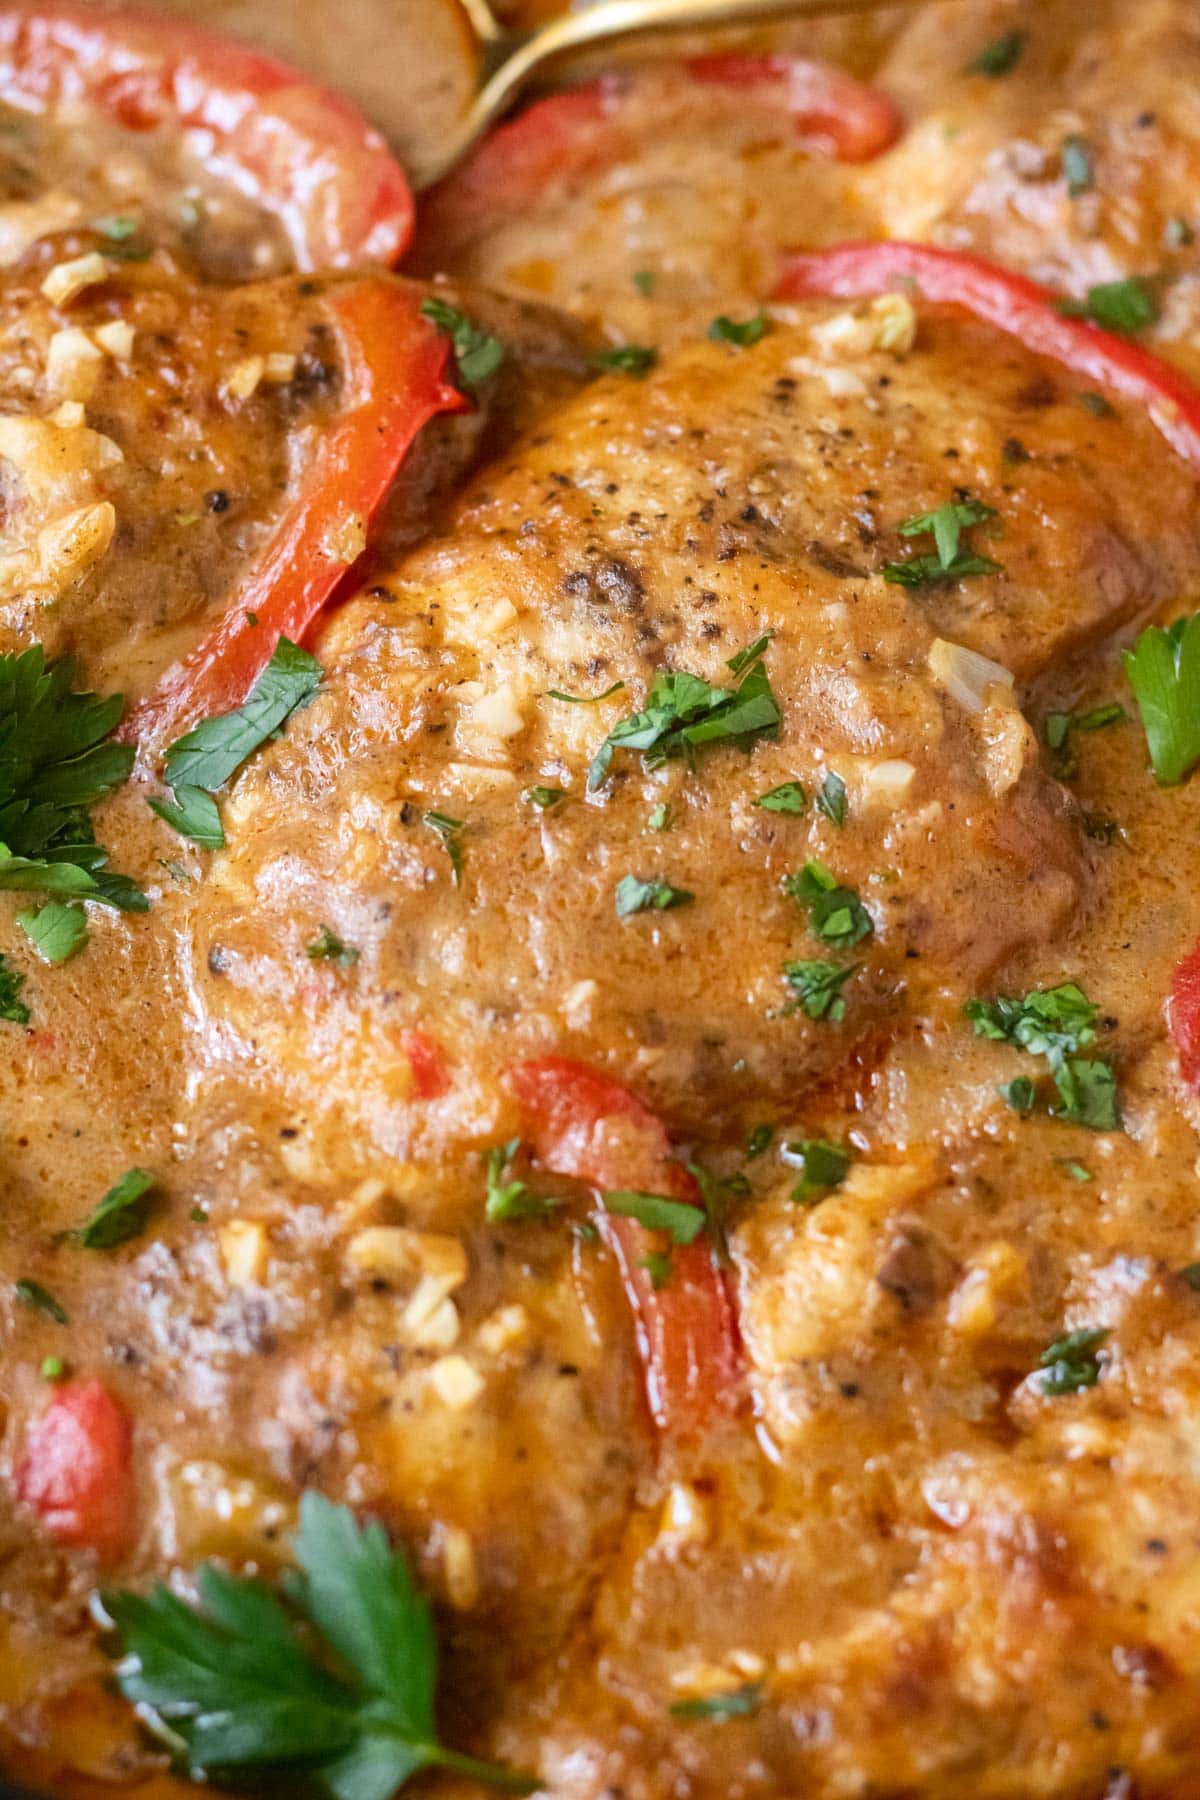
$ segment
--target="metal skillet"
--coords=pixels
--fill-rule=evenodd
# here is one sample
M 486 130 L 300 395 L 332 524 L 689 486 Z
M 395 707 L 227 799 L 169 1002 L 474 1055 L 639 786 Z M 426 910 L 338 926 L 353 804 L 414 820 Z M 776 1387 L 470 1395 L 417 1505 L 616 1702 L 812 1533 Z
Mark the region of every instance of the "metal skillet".
M 576 9 L 538 26 L 524 29 L 503 25 L 493 11 L 489 0 L 458 0 L 475 39 L 478 87 L 474 98 L 436 156 L 421 170 L 421 190 L 444 178 L 483 133 L 508 111 L 521 94 L 575 54 L 594 53 L 641 36 L 687 30 L 712 30 L 770 20 L 861 14 L 929 3 L 925 0 L 576 0 Z

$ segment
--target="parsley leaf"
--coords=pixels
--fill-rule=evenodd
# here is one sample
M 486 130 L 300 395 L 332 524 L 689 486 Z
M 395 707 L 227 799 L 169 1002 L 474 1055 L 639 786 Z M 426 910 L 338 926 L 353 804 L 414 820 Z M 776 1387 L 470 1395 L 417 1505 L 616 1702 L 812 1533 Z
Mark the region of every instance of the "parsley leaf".
M 1076 198 L 1090 191 L 1094 183 L 1094 170 L 1091 150 L 1086 140 L 1078 134 L 1070 134 L 1062 140 L 1062 167 L 1069 198 Z
M 851 947 L 873 933 L 873 923 L 856 890 L 840 885 L 824 864 L 811 858 L 800 872 L 784 878 L 784 889 L 797 904 L 808 911 L 810 928 L 815 936 L 829 942 Z
M 144 1169 L 130 1168 L 108 1191 L 82 1226 L 67 1235 L 87 1249 L 110 1250 L 139 1235 L 145 1227 L 148 1197 L 154 1185 L 154 1177 Z
M 685 758 L 691 765 L 699 748 L 722 741 L 748 751 L 759 738 L 777 737 L 781 717 L 761 656 L 769 638 L 765 636 L 726 663 L 739 680 L 736 689 L 723 688 L 686 671 L 666 670 L 655 673 L 644 711 L 627 716 L 614 727 L 591 762 L 587 786 L 595 792 L 608 778 L 614 751 L 619 748 L 641 751 L 646 769 L 653 771 L 672 759 Z
M 807 803 L 806 791 L 800 781 L 788 781 L 777 786 L 757 797 L 753 803 L 755 807 L 772 812 L 797 816 L 802 814 Z
M 75 669 L 71 658 L 47 666 L 41 644 L 22 652 L 0 655 L 0 889 L 41 891 L 50 894 L 83 895 L 126 910 L 146 911 L 149 902 L 128 878 L 104 873 L 108 853 L 95 841 L 89 808 L 126 781 L 136 755 L 132 746 L 110 742 L 123 710 L 123 698 L 71 690 Z
M 637 291 L 645 297 L 649 297 L 653 292 L 656 280 L 656 273 L 651 270 L 640 270 L 634 272 L 631 277 L 632 283 Z
M 998 517 L 996 510 L 977 501 L 951 501 L 934 510 L 906 520 L 898 527 L 899 535 L 909 538 L 932 533 L 936 551 L 883 565 L 882 572 L 885 580 L 908 587 L 946 580 L 954 580 L 1002 571 L 1002 565 L 970 550 L 959 550 L 963 530 Z
M 1141 633 L 1132 651 L 1124 652 L 1124 666 L 1138 703 L 1155 777 L 1163 786 L 1178 783 L 1200 759 L 1200 613 L 1195 613 L 1166 627 L 1150 626 Z
M 856 972 L 857 964 L 842 966 L 823 960 L 807 960 L 784 964 L 784 977 L 796 997 L 796 1006 L 815 1022 L 827 1018 L 836 1022 L 844 1019 L 846 1006 L 840 991 L 845 982 Z
M 672 1270 L 672 1264 L 669 1252 L 652 1252 L 638 1260 L 638 1266 L 646 1270 L 655 1293 L 662 1290 L 669 1284 Z
M 522 1148 L 521 1139 L 515 1138 L 488 1150 L 485 1161 L 486 1183 L 485 1217 L 491 1223 L 544 1217 L 562 1203 L 559 1199 L 534 1193 L 523 1179 L 504 1179 Z
M 624 344 L 599 351 L 590 358 L 592 368 L 600 372 L 618 372 L 635 377 L 644 376 L 658 361 L 658 352 L 656 348 L 632 344 Z
M 458 837 L 465 828 L 465 821 L 457 820 L 437 811 L 427 811 L 422 816 L 423 822 L 437 833 L 444 844 L 451 866 L 453 883 L 456 887 L 461 885 L 463 853 Z
M 344 971 L 359 963 L 361 953 L 357 947 L 344 943 L 327 924 L 321 923 L 317 937 L 305 946 L 305 954 L 311 961 L 331 961 Z
M 458 372 L 464 385 L 473 390 L 498 369 L 504 358 L 504 347 L 498 339 L 482 330 L 466 315 L 439 297 L 430 296 L 423 301 L 420 308 L 421 315 L 451 337 Z
M 205 720 L 166 750 L 163 772 L 168 785 L 178 793 L 180 787 L 203 789 L 213 793 L 224 786 L 253 752 L 271 737 L 297 708 L 317 690 L 323 674 L 318 660 L 283 636 L 246 702 L 238 709 Z
M 1060 1103 L 1051 1109 L 1054 1116 L 1064 1121 L 1100 1131 L 1120 1130 L 1121 1124 L 1115 1074 L 1107 1062 L 1100 1059 L 1069 1058 L 1053 1070 Z
M 676 1702 L 671 1705 L 670 1712 L 675 1717 L 721 1721 L 739 1717 L 752 1717 L 760 1710 L 763 1694 L 763 1683 L 758 1681 L 745 1684 L 737 1689 L 704 1697 Z
M 1036 1106 L 1037 1094 L 1035 1083 L 1028 1077 L 1021 1076 L 999 1086 L 997 1090 L 1008 1106 L 1023 1117 L 1030 1115 Z
M 551 786 L 538 785 L 525 790 L 523 796 L 527 802 L 543 810 L 551 810 L 567 797 L 567 790 Z
M 574 695 L 558 690 L 546 690 L 546 697 L 570 704 L 585 705 L 597 704 L 625 688 L 624 681 L 616 681 L 601 693 L 594 695 Z
M 200 787 L 181 785 L 174 790 L 173 801 L 149 797 L 147 803 L 151 810 L 179 834 L 205 849 L 218 850 L 225 846 L 225 838 L 219 808 L 213 796 Z
M 675 887 L 659 877 L 644 881 L 632 875 L 625 875 L 617 886 L 615 898 L 616 913 L 619 918 L 626 918 L 643 911 L 665 911 L 692 903 L 696 897 L 692 892 Z
M 696 1205 L 671 1199 L 665 1196 L 635 1191 L 609 1191 L 602 1194 L 605 1210 L 611 1214 L 633 1218 L 647 1229 L 666 1232 L 674 1245 L 689 1246 L 705 1228 L 707 1221 L 705 1210 Z
M 30 1008 L 19 998 L 26 980 L 24 974 L 10 967 L 4 954 L 0 952 L 0 1019 L 22 1025 L 28 1024 L 30 1017 Z
M 715 341 L 721 341 L 740 347 L 749 347 L 759 342 L 767 329 L 768 317 L 765 308 L 760 307 L 757 313 L 747 320 L 739 322 L 726 315 L 717 316 L 709 327 L 708 336 Z
M 747 1139 L 745 1155 L 748 1160 L 754 1160 L 767 1150 L 774 1139 L 774 1127 L 765 1123 L 760 1123 L 751 1129 Z
M 388 1800 L 417 1769 L 439 1766 L 511 1792 L 531 1792 L 534 1780 L 449 1750 L 439 1744 L 434 1716 L 437 1649 L 428 1603 L 414 1589 L 403 1554 L 393 1551 L 379 1522 L 360 1526 L 349 1510 L 310 1490 L 303 1496 L 294 1548 L 299 1567 L 283 1585 L 284 1600 L 259 1580 L 237 1577 L 208 1562 L 197 1574 L 198 1607 L 190 1606 L 160 1582 L 147 1596 L 119 1590 L 101 1594 L 100 1605 L 123 1641 L 124 1655 L 115 1670 L 117 1685 L 142 1718 L 196 1777 L 263 1771 L 313 1779 L 329 1800 Z
M 1101 1365 L 1096 1352 L 1110 1335 L 1107 1329 L 1083 1328 L 1072 1332 L 1048 1346 L 1039 1358 L 1038 1386 L 1043 1394 L 1054 1397 L 1072 1394 L 1095 1385 L 1100 1379 Z
M 1057 310 L 1065 316 L 1090 319 L 1104 329 L 1120 335 L 1130 335 L 1154 323 L 1159 316 L 1159 306 L 1153 294 L 1144 281 L 1135 277 L 1090 286 L 1083 301 L 1068 299 L 1058 302 Z
M 833 771 L 828 771 L 816 801 L 818 810 L 835 825 L 840 828 L 845 825 L 848 809 L 845 781 Z
M 1050 1109 L 1054 1117 L 1095 1130 L 1119 1130 L 1121 1125 L 1115 1075 L 1107 1061 L 1077 1056 L 1095 1040 L 1095 1020 L 1099 1011 L 1076 984 L 1068 983 L 1052 989 L 1035 991 L 1020 999 L 1002 996 L 993 1001 L 968 1000 L 963 1009 L 978 1036 L 1011 1043 L 1030 1054 L 1046 1057 L 1060 1101 Z M 1033 1084 L 1019 1079 L 1000 1090 L 1016 1111 L 1029 1112 L 1037 1101 Z
M 671 806 L 667 803 L 661 803 L 653 808 L 647 819 L 647 828 L 657 832 L 663 832 L 670 828 L 671 820 Z
M 80 903 L 49 901 L 35 911 L 21 911 L 16 916 L 16 922 L 46 962 L 56 965 L 64 962 L 84 947 L 89 939 L 86 913 Z
M 1016 65 L 1022 55 L 1026 41 L 1026 32 L 1012 31 L 990 41 L 965 68 L 964 73 L 984 75 L 993 78 L 998 78 L 1008 74 Z
M 1056 711 L 1047 714 L 1045 722 L 1045 736 L 1048 747 L 1054 753 L 1052 761 L 1053 771 L 1060 779 L 1069 779 L 1077 773 L 1078 764 L 1069 740 L 1073 731 L 1094 732 L 1124 721 L 1128 715 L 1120 702 L 1111 702 L 1083 712 L 1068 713 Z
M 850 1166 L 850 1153 L 841 1145 L 828 1140 L 814 1139 L 788 1142 L 783 1149 L 784 1161 L 803 1170 L 801 1180 L 792 1188 L 791 1199 L 797 1204 L 813 1206 L 844 1182 Z
M 64 1308 L 46 1288 L 31 1278 L 21 1278 L 14 1283 L 14 1295 L 21 1303 L 45 1314 L 57 1323 L 64 1325 L 69 1324 L 69 1316 Z

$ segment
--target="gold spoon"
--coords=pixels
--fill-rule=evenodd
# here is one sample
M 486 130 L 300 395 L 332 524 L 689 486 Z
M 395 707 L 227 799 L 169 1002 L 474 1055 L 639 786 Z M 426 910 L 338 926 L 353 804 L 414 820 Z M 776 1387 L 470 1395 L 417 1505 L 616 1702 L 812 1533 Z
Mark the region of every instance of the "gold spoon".
M 481 85 L 459 124 L 440 147 L 439 154 L 420 172 L 422 189 L 441 179 L 458 163 L 475 141 L 506 112 L 523 90 L 553 63 L 576 52 L 596 49 L 647 33 L 734 25 L 783 17 L 798 18 L 871 12 L 885 6 L 921 4 L 924 0 L 593 0 L 587 7 L 530 30 L 507 28 L 494 15 L 489 0 L 459 0 L 476 40 Z

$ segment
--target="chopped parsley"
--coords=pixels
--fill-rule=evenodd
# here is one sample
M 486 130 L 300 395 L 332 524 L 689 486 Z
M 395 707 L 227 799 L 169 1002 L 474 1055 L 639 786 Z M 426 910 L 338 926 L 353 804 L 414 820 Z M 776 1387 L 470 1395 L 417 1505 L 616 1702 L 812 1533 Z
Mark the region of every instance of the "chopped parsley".
M 145 1227 L 148 1201 L 155 1183 L 152 1175 L 143 1169 L 131 1168 L 111 1187 L 82 1225 L 67 1235 L 84 1248 L 100 1250 L 111 1250 L 139 1235 Z
M 808 801 L 805 787 L 798 781 L 793 780 L 780 784 L 757 797 L 753 803 L 756 807 L 772 812 L 795 816 L 802 814 Z
M 1082 406 L 1095 417 L 1100 418 L 1109 417 L 1114 414 L 1114 409 L 1110 402 L 1101 394 L 1095 391 L 1087 390 L 1081 392 L 1078 397 Z
M 837 827 L 841 828 L 845 823 L 848 810 L 846 785 L 843 779 L 833 771 L 828 771 L 816 800 L 818 810 Z
M 619 918 L 626 918 L 643 911 L 664 911 L 691 904 L 696 896 L 690 891 L 675 887 L 660 877 L 643 880 L 627 874 L 618 884 L 615 896 L 616 913 Z
M 599 372 L 617 372 L 636 377 L 644 376 L 658 361 L 658 350 L 654 348 L 630 343 L 601 350 L 590 357 L 591 367 Z
M 1164 229 L 1163 240 L 1165 248 L 1177 249 L 1189 246 L 1195 241 L 1195 231 L 1189 221 L 1182 216 L 1176 215 L 1168 220 Z
M 134 747 L 110 741 L 123 712 L 124 698 L 71 690 L 76 667 L 70 658 L 47 665 L 41 644 L 22 652 L 0 655 L 0 889 L 37 891 L 60 896 L 84 896 L 127 911 L 147 911 L 149 902 L 130 879 L 107 871 L 108 852 L 95 841 L 89 808 L 125 782 L 134 763 Z
M 30 1278 L 20 1278 L 14 1285 L 14 1292 L 16 1299 L 26 1306 L 43 1313 L 57 1323 L 67 1325 L 70 1321 L 67 1312 L 52 1294 L 41 1284 Z
M 524 797 L 528 803 L 542 810 L 551 810 L 567 798 L 567 791 L 558 787 L 537 785 L 524 791 Z
M 763 1682 L 750 1682 L 728 1692 L 673 1703 L 670 1708 L 673 1717 L 722 1721 L 734 1718 L 755 1716 L 761 1707 L 763 1695 Z
M 1132 651 L 1124 652 L 1124 665 L 1138 704 L 1155 776 L 1160 785 L 1178 784 L 1200 759 L 1200 611 L 1164 627 L 1150 626 L 1141 633 Z
M 173 791 L 174 801 L 149 800 L 150 808 L 180 833 L 205 848 L 220 849 L 225 839 L 214 794 L 228 783 L 250 756 L 281 729 L 286 720 L 315 693 L 323 675 L 319 661 L 287 638 L 281 636 L 268 663 L 242 707 L 205 720 L 166 749 L 163 778 Z
M 634 271 L 631 277 L 632 284 L 641 295 L 648 297 L 653 293 L 656 281 L 655 271 L 647 270 Z
M 1200 1261 L 1184 1266 L 1179 1271 L 1179 1277 L 1194 1291 L 1200 1292 Z
M 708 335 L 711 339 L 742 347 L 749 347 L 759 342 L 767 329 L 768 317 L 765 308 L 760 307 L 757 313 L 747 320 L 739 322 L 726 315 L 721 315 L 714 319 L 709 328 Z
M 1022 999 L 1001 996 L 992 1001 L 970 1000 L 963 1009 L 977 1036 L 1010 1043 L 1029 1054 L 1045 1057 L 1057 1091 L 1057 1102 L 1048 1108 L 1055 1118 L 1096 1130 L 1119 1130 L 1120 1118 L 1115 1074 L 1108 1062 L 1077 1055 L 1095 1040 L 1095 1021 L 1099 1011 L 1076 984 L 1068 983 L 1055 988 L 1031 992 Z M 1031 1111 L 1037 1099 L 1032 1083 L 1015 1089 L 1011 1083 L 1001 1092 L 1018 1111 Z
M 997 1090 L 1008 1106 L 1022 1117 L 1029 1116 L 1034 1110 L 1037 1099 L 1037 1092 L 1035 1084 L 1029 1077 L 1020 1076 L 1000 1085 Z
M 705 1210 L 699 1206 L 675 1200 L 665 1196 L 637 1191 L 607 1191 L 601 1196 L 607 1213 L 634 1219 L 648 1230 L 666 1232 L 675 1246 L 689 1246 L 704 1231 L 707 1221 Z
M 1095 1179 L 1093 1174 L 1083 1165 L 1076 1161 L 1068 1159 L 1058 1159 L 1065 1172 L 1069 1175 L 1071 1179 L 1079 1183 L 1087 1183 Z
M 739 678 L 736 688 L 719 687 L 687 671 L 663 670 L 654 675 L 645 710 L 625 717 L 613 728 L 594 757 L 588 775 L 588 791 L 596 791 L 607 780 L 615 749 L 640 750 L 646 768 L 652 771 L 679 757 L 692 764 L 699 749 L 721 742 L 748 751 L 757 740 L 777 737 L 781 716 L 761 656 L 770 638 L 766 635 L 728 661 L 726 666 Z
M 638 1260 L 638 1266 L 646 1270 L 654 1291 L 661 1291 L 669 1284 L 672 1268 L 671 1258 L 669 1252 L 652 1252 Z
M 994 509 L 974 500 L 950 501 L 935 510 L 904 520 L 898 527 L 899 536 L 910 538 L 933 534 L 935 548 L 933 552 L 915 555 L 903 561 L 884 563 L 881 573 L 886 581 L 911 587 L 1000 572 L 1002 565 L 969 549 L 959 549 L 963 530 L 995 519 L 998 515 Z
M 321 923 L 317 937 L 306 945 L 305 954 L 311 961 L 331 961 L 343 970 L 351 968 L 359 962 L 361 953 L 358 948 L 342 941 L 327 924 Z
M 10 967 L 4 954 L 0 952 L 0 1020 L 26 1025 L 31 1017 L 29 1007 L 20 997 L 26 978 L 24 974 Z
M 802 1171 L 801 1180 L 792 1188 L 791 1199 L 798 1205 L 814 1206 L 829 1193 L 842 1185 L 849 1170 L 851 1158 L 845 1147 L 829 1140 L 817 1139 L 786 1142 L 782 1152 L 784 1161 Z
M 976 56 L 965 66 L 964 73 L 971 75 L 982 75 L 995 79 L 1007 75 L 1017 64 L 1024 50 L 1026 42 L 1026 32 L 1012 31 L 988 42 Z
M 51 964 L 61 964 L 82 949 L 88 941 L 87 917 L 83 907 L 77 902 L 48 901 L 36 910 L 18 912 L 16 922 L 45 961 Z
M 146 1594 L 110 1590 L 99 1595 L 99 1619 L 118 1634 L 122 1655 L 114 1670 L 115 1683 L 146 1726 L 177 1755 L 194 1778 L 276 1775 L 291 1792 L 301 1774 L 337 1800 L 387 1800 L 418 1770 L 435 1766 L 513 1793 L 529 1793 L 538 1785 L 533 1779 L 446 1749 L 439 1741 L 434 1713 L 437 1647 L 429 1605 L 413 1586 L 404 1554 L 391 1548 L 381 1523 L 359 1524 L 349 1510 L 310 1490 L 302 1498 L 294 1549 L 298 1568 L 275 1591 L 259 1579 L 241 1578 L 210 1562 L 201 1567 L 194 1582 L 199 1604 L 194 1607 L 160 1582 Z
M 1077 198 L 1090 191 L 1094 184 L 1094 169 L 1091 149 L 1086 140 L 1078 134 L 1069 134 L 1063 141 L 1061 154 L 1063 175 L 1067 185 L 1067 190 L 1069 198 Z
M 1096 1385 L 1101 1375 L 1101 1364 L 1096 1352 L 1110 1334 L 1104 1328 L 1084 1328 L 1072 1332 L 1048 1346 L 1039 1358 L 1038 1386 L 1044 1395 L 1054 1397 L 1073 1394 Z
M 657 832 L 667 831 L 671 822 L 671 806 L 666 803 L 660 803 L 652 810 L 647 819 L 647 828 Z
M 625 686 L 624 681 L 616 681 L 601 693 L 594 695 L 574 695 L 558 690 L 546 690 L 546 697 L 567 703 L 581 705 L 594 705 L 623 690 Z
M 754 1160 L 765 1152 L 770 1146 L 774 1137 L 774 1127 L 765 1123 L 760 1123 L 751 1129 L 747 1139 L 745 1155 L 748 1160 Z
M 562 1203 L 559 1199 L 534 1193 L 524 1180 L 512 1175 L 512 1165 L 522 1150 L 522 1140 L 515 1138 L 489 1149 L 485 1157 L 486 1192 L 485 1215 L 488 1222 L 497 1223 L 545 1217 Z
M 823 863 L 811 858 L 799 873 L 785 877 L 783 885 L 789 896 L 808 912 L 810 930 L 821 940 L 850 948 L 873 933 L 873 922 L 856 890 L 841 885 Z
M 1153 324 L 1159 316 L 1159 306 L 1152 292 L 1144 281 L 1135 277 L 1090 286 L 1083 301 L 1068 299 L 1058 302 L 1058 310 L 1067 317 L 1087 318 L 1107 330 L 1120 335 L 1131 335 Z
M 1069 741 L 1072 732 L 1094 732 L 1124 721 L 1128 715 L 1120 702 L 1112 702 L 1083 712 L 1067 712 L 1056 711 L 1048 713 L 1045 722 L 1045 736 L 1047 745 L 1053 754 L 1053 772 L 1061 779 L 1069 779 L 1077 773 L 1078 763 Z
M 42 1359 L 40 1367 L 40 1375 L 45 1381 L 56 1382 L 62 1379 L 66 1372 L 66 1365 L 63 1359 L 58 1356 L 48 1355 Z
M 457 820 L 438 811 L 426 811 L 422 816 L 423 822 L 441 838 L 451 865 L 452 878 L 455 886 L 461 886 L 463 855 L 460 836 L 465 827 L 465 821 Z
M 810 1019 L 816 1021 L 827 1019 L 838 1023 L 845 1017 L 846 1005 L 841 989 L 859 965 L 838 965 L 829 961 L 807 960 L 784 964 L 784 977 L 795 996 L 793 1010 L 799 1009 Z
M 420 308 L 421 315 L 450 337 L 459 374 L 464 385 L 473 389 L 497 371 L 504 358 L 504 347 L 497 338 L 485 332 L 463 313 L 441 298 L 430 296 L 423 301 Z

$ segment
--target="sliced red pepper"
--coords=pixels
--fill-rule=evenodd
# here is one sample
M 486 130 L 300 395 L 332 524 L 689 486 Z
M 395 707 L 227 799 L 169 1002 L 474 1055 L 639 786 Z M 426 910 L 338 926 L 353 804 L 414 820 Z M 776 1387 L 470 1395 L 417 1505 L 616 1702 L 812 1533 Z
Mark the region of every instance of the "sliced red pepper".
M 239 706 L 270 658 L 281 635 L 300 642 L 348 570 L 337 545 L 348 524 L 356 522 L 363 532 L 386 496 L 395 475 L 418 432 L 435 414 L 465 410 L 468 402 L 444 379 L 450 341 L 420 316 L 421 292 L 381 275 L 334 290 L 328 303 L 340 344 L 343 410 L 318 442 L 305 469 L 302 486 L 280 518 L 259 557 L 218 623 L 125 720 L 120 736 L 150 746 L 166 743 L 190 722 Z
M 1195 1093 L 1200 1094 L 1200 941 L 1179 964 L 1174 973 L 1167 1008 L 1168 1024 L 1178 1051 L 1180 1071 L 1184 1081 Z
M 789 257 L 775 299 L 808 296 L 856 298 L 914 286 L 925 301 L 960 307 L 1021 341 L 1031 352 L 1053 358 L 1077 374 L 1144 405 L 1163 436 L 1192 467 L 1200 470 L 1200 390 L 1176 369 L 1140 345 L 1086 320 L 1065 316 L 1057 310 L 1059 297 L 1026 277 L 1007 271 L 978 257 L 919 244 L 896 241 L 857 243 Z
M 273 58 L 173 17 L 101 9 L 67 0 L 43 0 L 35 9 L 0 7 L 0 99 L 25 108 L 88 103 L 132 131 L 165 128 L 194 132 L 205 167 L 280 221 L 301 270 L 347 267 L 371 260 L 390 266 L 405 252 L 412 234 L 414 206 L 407 179 L 380 136 L 347 101 Z
M 632 1219 L 611 1215 L 600 1208 L 596 1222 L 616 1256 L 635 1319 L 651 1414 L 659 1428 L 676 1436 L 692 1433 L 719 1411 L 735 1406 L 739 1390 L 739 1339 L 729 1289 L 704 1239 L 672 1249 L 670 1279 L 657 1291 L 641 1262 L 656 1243 L 653 1235 Z M 522 1112 L 525 1135 L 538 1161 L 551 1171 L 580 1179 L 598 1188 L 649 1192 L 700 1205 L 695 1179 L 674 1159 L 669 1136 L 657 1115 L 619 1083 L 573 1058 L 550 1056 L 519 1063 L 509 1073 L 509 1084 Z
M 423 1030 L 406 1028 L 400 1032 L 401 1047 L 410 1067 L 413 1097 L 420 1100 L 433 1100 L 441 1098 L 449 1091 L 450 1081 L 445 1053 L 440 1043 Z
M 612 75 L 539 100 L 494 131 L 464 165 L 423 200 L 422 235 L 442 256 L 535 201 L 547 185 L 576 179 L 637 147 L 625 116 L 628 98 L 636 91 L 636 76 Z M 750 90 L 767 105 L 775 104 L 793 119 L 796 135 L 818 151 L 846 161 L 865 161 L 883 152 L 899 137 L 903 122 L 890 98 L 832 65 L 792 57 L 730 54 L 698 57 L 678 67 L 699 84 Z
M 25 1455 L 16 1468 L 15 1484 L 18 1497 L 36 1512 L 45 1530 L 66 1547 L 91 1549 L 110 1562 L 131 1547 L 136 1535 L 136 1491 L 132 1459 L 133 1429 L 127 1412 L 102 1381 L 73 1381 L 58 1387 L 45 1410 L 29 1431 Z

